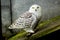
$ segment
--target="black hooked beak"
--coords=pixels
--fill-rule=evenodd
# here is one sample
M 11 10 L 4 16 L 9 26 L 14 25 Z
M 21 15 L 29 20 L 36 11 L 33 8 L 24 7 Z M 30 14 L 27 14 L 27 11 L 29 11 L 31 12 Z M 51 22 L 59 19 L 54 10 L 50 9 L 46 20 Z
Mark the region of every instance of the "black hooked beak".
M 34 10 L 37 11 L 37 9 Z

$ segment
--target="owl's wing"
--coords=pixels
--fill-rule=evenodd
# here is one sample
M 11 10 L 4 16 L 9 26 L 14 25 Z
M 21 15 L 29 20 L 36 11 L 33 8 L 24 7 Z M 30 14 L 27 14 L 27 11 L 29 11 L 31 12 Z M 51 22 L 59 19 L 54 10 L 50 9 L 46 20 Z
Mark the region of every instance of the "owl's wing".
M 33 15 L 31 13 L 27 12 L 26 12 L 21 15 L 19 17 L 16 21 L 13 22 L 15 23 L 11 23 L 13 24 L 9 26 L 9 29 L 14 29 L 17 28 L 15 29 L 20 28 L 24 28 L 25 26 L 25 21 L 26 17 L 27 19 L 31 17 Z
M 10 29 L 16 29 L 25 28 L 23 29 L 27 32 L 35 33 L 34 32 L 31 26 L 32 26 L 32 24 L 34 20 L 33 15 L 32 17 L 32 13 L 27 12 L 25 13 L 18 18 L 9 28 Z
M 33 28 L 34 28 L 37 21 L 36 17 L 37 16 L 33 15 L 31 17 L 26 19 L 25 22 L 25 29 L 23 29 L 27 32 L 29 32 L 34 33 Z
M 28 18 L 26 19 L 25 20 L 25 29 L 23 29 L 27 32 L 35 33 L 34 32 L 32 26 L 31 28 L 33 20 L 32 18 Z
M 19 16 L 22 18 L 30 18 L 32 15 L 32 13 L 31 13 L 27 11 L 28 12 L 26 12 Z
M 9 26 L 9 29 L 17 29 L 24 28 L 24 20 L 26 19 L 22 18 L 18 18 L 15 22 L 14 20 L 14 24 L 13 22 L 12 25 Z

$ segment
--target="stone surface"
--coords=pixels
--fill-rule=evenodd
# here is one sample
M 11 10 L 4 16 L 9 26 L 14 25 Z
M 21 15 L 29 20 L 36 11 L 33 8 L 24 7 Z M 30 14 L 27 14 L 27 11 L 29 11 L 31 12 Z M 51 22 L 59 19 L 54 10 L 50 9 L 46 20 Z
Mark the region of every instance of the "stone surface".
M 10 0 L 1 0 L 1 5 L 4 6 L 9 6 L 10 4 Z
M 2 34 L 7 37 L 7 36 L 11 35 L 10 31 L 6 28 L 11 24 L 11 20 L 9 19 L 11 19 L 10 14 L 10 1 L 8 0 L 1 0 L 1 14 L 2 26 Z

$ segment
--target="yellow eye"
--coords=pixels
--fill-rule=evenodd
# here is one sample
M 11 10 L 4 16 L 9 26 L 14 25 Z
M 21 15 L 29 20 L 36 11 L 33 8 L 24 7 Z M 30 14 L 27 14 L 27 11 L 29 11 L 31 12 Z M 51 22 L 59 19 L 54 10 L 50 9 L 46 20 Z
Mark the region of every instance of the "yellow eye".
M 39 8 L 38 6 L 37 8 Z
M 34 9 L 34 7 L 31 8 Z

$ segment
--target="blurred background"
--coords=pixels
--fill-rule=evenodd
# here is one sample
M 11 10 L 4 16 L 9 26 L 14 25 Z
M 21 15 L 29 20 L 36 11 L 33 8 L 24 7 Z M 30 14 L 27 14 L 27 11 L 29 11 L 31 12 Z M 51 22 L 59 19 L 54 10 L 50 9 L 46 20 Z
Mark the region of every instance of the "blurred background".
M 51 18 L 55 17 L 56 16 L 60 15 L 60 0 L 1 0 L 1 9 L 2 23 L 2 32 L 3 36 L 7 35 L 5 36 L 12 35 L 8 29 L 6 28 L 10 25 L 11 25 L 12 22 L 18 18 L 20 14 L 24 13 L 25 11 L 29 10 L 29 7 L 34 4 L 37 4 L 41 6 L 42 8 L 42 17 L 41 21 L 48 20 Z

